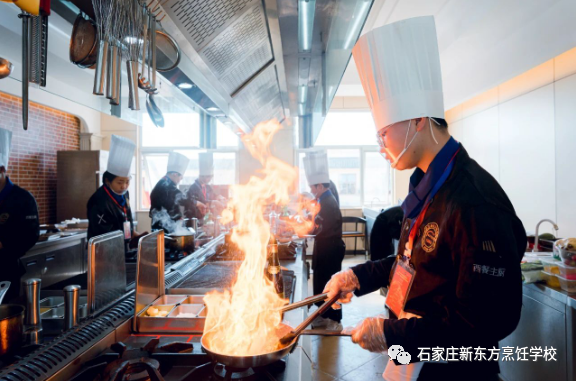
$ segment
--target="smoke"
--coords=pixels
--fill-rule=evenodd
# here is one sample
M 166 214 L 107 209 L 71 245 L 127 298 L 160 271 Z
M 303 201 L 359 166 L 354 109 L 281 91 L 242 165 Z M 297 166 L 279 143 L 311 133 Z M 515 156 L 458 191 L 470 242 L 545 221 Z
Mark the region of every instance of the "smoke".
M 151 210 L 152 220 L 154 224 L 158 220 L 162 226 L 169 234 L 178 235 L 193 235 L 184 225 L 184 221 L 182 219 L 174 221 L 170 216 L 165 208 L 161 208 L 161 210 Z

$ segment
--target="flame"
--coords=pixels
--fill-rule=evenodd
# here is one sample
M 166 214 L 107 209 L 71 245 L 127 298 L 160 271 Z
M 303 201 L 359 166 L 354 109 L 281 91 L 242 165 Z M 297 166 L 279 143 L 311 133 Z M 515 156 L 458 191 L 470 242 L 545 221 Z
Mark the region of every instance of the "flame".
M 267 247 L 270 236 L 270 227 L 264 216 L 264 208 L 271 203 L 285 206 L 290 200 L 290 190 L 295 186 L 298 170 L 270 154 L 269 146 L 274 135 L 281 127 L 277 121 L 269 121 L 258 124 L 251 133 L 243 136 L 242 141 L 253 157 L 261 163 L 262 167 L 258 176 L 252 176 L 247 184 L 232 186 L 232 197 L 228 203 L 228 207 L 222 214 L 222 223 L 234 221 L 236 225 L 232 232 L 231 239 L 245 254 L 245 258 L 238 271 L 237 278 L 230 291 L 208 293 L 204 299 L 208 311 L 204 333 L 209 349 L 218 353 L 236 356 L 255 355 L 275 351 L 278 346 L 278 331 L 281 321 L 281 314 L 273 309 L 283 306 L 287 301 L 277 295 L 271 282 L 264 276 L 267 254 Z

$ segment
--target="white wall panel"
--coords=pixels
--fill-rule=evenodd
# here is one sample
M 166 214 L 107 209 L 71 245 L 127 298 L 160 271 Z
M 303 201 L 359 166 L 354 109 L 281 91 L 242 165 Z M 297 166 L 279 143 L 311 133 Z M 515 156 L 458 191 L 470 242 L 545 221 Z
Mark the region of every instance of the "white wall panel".
M 555 116 L 556 138 L 556 187 L 557 209 L 557 223 L 560 229 L 559 236 L 564 237 L 576 237 L 576 123 L 576 74 L 555 82 Z
M 463 127 L 465 146 L 470 156 L 474 159 L 495 178 L 499 181 L 499 150 L 498 105 L 489 109 L 473 115 L 463 120 Z
M 500 105 L 500 124 L 499 128 L 500 144 L 500 182 L 510 198 L 517 212 L 527 230 L 532 231 L 538 221 L 544 218 L 556 219 L 555 160 L 554 115 L 554 86 L 551 84 L 511 100 Z
M 449 125 L 449 131 L 452 136 L 459 142 L 465 145 L 466 145 L 465 141 L 464 140 L 464 132 L 463 127 L 464 123 L 463 120 L 459 120 L 450 124 Z

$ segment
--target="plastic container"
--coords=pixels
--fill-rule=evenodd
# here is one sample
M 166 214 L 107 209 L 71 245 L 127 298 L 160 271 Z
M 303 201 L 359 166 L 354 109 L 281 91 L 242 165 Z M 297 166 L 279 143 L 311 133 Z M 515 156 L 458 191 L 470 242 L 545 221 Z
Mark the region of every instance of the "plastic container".
M 542 270 L 532 270 L 528 271 L 522 271 L 523 281 L 525 283 L 534 283 L 540 281 L 544 279 Z
M 569 266 L 576 267 L 576 251 L 572 251 L 563 249 L 559 247 L 556 248 L 560 255 L 560 257 L 563 263 Z
M 546 258 L 548 259 L 541 259 L 541 263 L 543 264 L 545 272 L 553 274 L 560 274 L 560 270 L 558 266 L 563 265 L 562 261 L 550 258 Z
M 557 274 L 555 274 L 543 271 L 542 274 L 543 274 L 543 278 L 548 286 L 558 288 L 560 288 L 560 282 L 558 278 Z
M 557 275 L 557 279 L 559 280 L 560 286 L 561 289 L 569 293 L 576 293 L 576 280 L 569 280 L 565 278 L 560 275 Z

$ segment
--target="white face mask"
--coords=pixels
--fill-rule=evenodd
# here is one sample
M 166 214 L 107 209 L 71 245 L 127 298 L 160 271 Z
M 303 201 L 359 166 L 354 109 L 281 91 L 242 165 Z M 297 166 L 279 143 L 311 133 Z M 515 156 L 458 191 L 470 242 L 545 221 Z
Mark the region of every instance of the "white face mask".
M 129 190 L 125 190 L 121 193 L 118 193 L 116 192 L 111 188 L 109 189 L 115 194 L 119 196 L 124 196 L 127 192 Z
M 408 126 L 405 141 L 405 146 L 404 148 L 399 155 L 395 158 L 394 157 L 389 150 L 385 147 L 384 146 L 382 141 L 382 146 L 388 155 L 389 156 L 393 158 L 393 160 L 391 163 L 391 168 L 394 169 L 397 167 L 398 163 L 401 158 L 407 151 L 414 140 L 418 133 L 418 129 L 408 144 L 406 144 L 408 137 L 410 129 L 411 124 L 411 120 L 410 119 Z M 429 125 L 431 134 L 433 139 L 436 144 L 438 144 L 438 143 L 434 135 L 430 120 L 433 118 L 429 118 Z M 436 121 L 434 123 L 438 124 Z
M 411 121 L 410 119 L 408 126 L 406 134 L 405 143 L 404 148 L 399 155 L 395 158 L 392 154 L 386 147 L 382 147 L 386 152 L 393 160 L 391 163 L 391 168 L 395 169 L 397 166 L 399 161 L 405 153 L 406 153 L 410 146 L 413 142 L 418 133 L 418 131 L 416 131 L 416 132 L 408 144 L 407 141 L 411 125 Z

